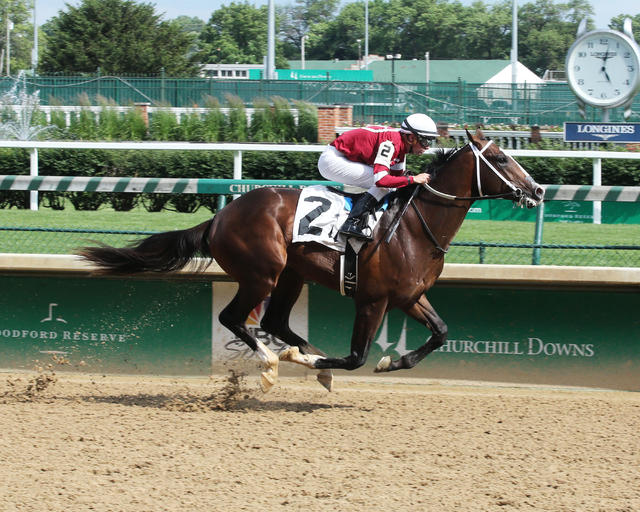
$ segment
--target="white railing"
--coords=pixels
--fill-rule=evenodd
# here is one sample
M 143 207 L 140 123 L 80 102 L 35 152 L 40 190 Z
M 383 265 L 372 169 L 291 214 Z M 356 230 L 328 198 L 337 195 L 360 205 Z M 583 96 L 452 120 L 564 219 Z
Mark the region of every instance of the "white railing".
M 320 144 L 281 144 L 259 143 L 200 143 L 178 142 L 92 142 L 64 141 L 16 141 L 0 140 L 0 147 L 31 149 L 30 170 L 30 176 L 38 176 L 38 149 L 74 149 L 133 150 L 232 151 L 234 156 L 233 169 L 233 179 L 242 179 L 242 154 L 247 151 L 294 152 L 322 152 L 327 146 Z M 592 186 L 602 186 L 601 172 L 603 159 L 625 159 L 640 160 L 640 153 L 628 152 L 596 151 L 542 150 L 505 149 L 506 153 L 514 157 L 576 158 L 588 158 L 592 160 L 593 172 Z M 600 201 L 594 201 L 594 223 L 599 224 L 601 220 L 601 205 Z M 33 211 L 38 209 L 38 191 L 30 191 L 30 206 Z M 435 152 L 436 148 L 428 151 Z

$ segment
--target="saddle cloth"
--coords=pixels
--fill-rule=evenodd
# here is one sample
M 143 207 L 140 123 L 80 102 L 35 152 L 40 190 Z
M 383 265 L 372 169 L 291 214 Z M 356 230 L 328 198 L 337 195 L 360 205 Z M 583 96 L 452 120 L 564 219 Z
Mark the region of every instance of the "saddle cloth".
M 337 232 L 346 219 L 351 208 L 352 198 L 333 189 L 319 185 L 304 188 L 300 194 L 294 218 L 293 233 L 293 243 L 302 242 L 316 242 L 343 253 L 346 246 L 346 237 Z M 381 207 L 376 211 L 375 215 L 368 215 L 368 225 L 372 232 L 388 205 L 386 199 Z M 357 254 L 365 241 L 352 239 L 350 243 Z

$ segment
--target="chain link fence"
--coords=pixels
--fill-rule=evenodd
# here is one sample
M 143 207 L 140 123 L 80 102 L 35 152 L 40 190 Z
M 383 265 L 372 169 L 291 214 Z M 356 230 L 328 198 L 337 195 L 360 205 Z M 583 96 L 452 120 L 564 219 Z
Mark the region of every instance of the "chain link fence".
M 640 267 L 640 245 L 614 245 L 610 246 L 596 245 L 513 244 L 505 242 L 455 241 L 451 246 L 446 257 L 446 263 L 492 264 L 529 265 L 533 264 L 571 266 Z M 109 230 L 24 227 L 0 227 L 0 253 L 73 254 L 79 247 L 101 243 L 121 247 L 129 244 L 135 240 L 159 232 L 139 230 Z
M 94 75 L 90 76 L 39 76 L 25 81 L 28 93 L 39 91 L 42 105 L 58 104 L 67 105 L 79 104 L 78 100 L 81 96 L 96 105 L 106 98 L 121 106 L 143 101 L 151 105 L 182 107 L 205 106 L 209 98 L 216 98 L 222 105 L 226 104 L 230 95 L 240 98 L 246 105 L 252 105 L 256 98 L 282 97 L 292 102 L 299 101 L 325 105 L 344 104 L 353 106 L 353 121 L 359 123 L 400 122 L 408 113 L 427 112 L 438 121 L 456 124 L 560 125 L 564 122 L 579 119 L 578 107 L 574 96 L 566 83 L 522 84 L 494 84 L 470 83 L 463 81 L 418 83 L 321 80 L 218 80 L 206 78 L 123 77 Z M 14 84 L 13 78 L 0 78 L 0 94 L 9 90 Z M 599 119 L 600 111 L 587 106 L 587 119 L 592 120 Z M 611 121 L 623 121 L 621 108 L 611 110 Z M 640 95 L 631 106 L 634 112 L 640 111 Z

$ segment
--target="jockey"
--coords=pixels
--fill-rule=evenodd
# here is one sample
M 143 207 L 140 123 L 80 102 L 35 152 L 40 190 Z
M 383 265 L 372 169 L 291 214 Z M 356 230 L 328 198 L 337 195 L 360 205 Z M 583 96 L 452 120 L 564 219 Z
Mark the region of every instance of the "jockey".
M 380 126 L 371 126 L 350 130 L 337 137 L 320 156 L 318 166 L 321 175 L 328 180 L 367 189 L 353 205 L 348 217 L 339 232 L 348 236 L 371 241 L 373 237 L 363 232 L 368 214 L 374 210 L 376 204 L 390 191 L 415 183 L 423 184 L 429 182 L 430 174 L 422 173 L 414 176 L 406 175 L 406 155 L 410 153 L 418 155 L 425 152 L 438 135 L 435 122 L 428 115 L 417 113 L 408 116 L 401 124 L 399 129 Z

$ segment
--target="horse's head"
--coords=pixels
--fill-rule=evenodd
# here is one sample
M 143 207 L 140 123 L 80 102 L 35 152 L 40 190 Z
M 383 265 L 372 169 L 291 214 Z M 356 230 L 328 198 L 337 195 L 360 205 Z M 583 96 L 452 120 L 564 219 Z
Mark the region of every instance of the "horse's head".
M 474 155 L 475 161 L 475 178 L 479 196 L 491 196 L 505 194 L 506 198 L 511 198 L 520 205 L 530 208 L 537 206 L 542 202 L 544 195 L 544 189 L 534 181 L 527 171 L 511 157 L 503 152 L 496 144 L 484 137 L 482 131 L 478 129 L 473 135 L 467 130 L 467 135 L 469 139 L 469 145 Z

